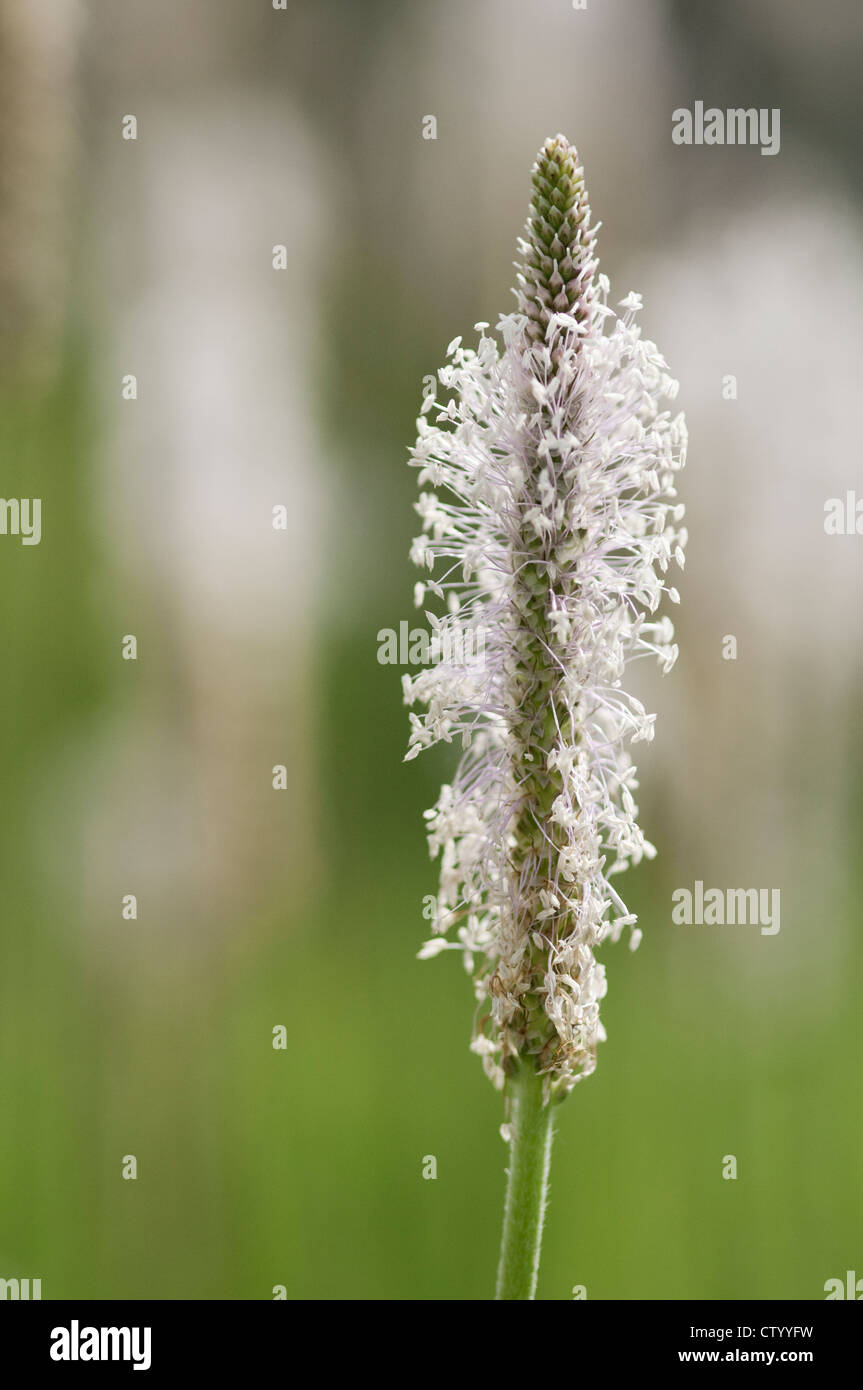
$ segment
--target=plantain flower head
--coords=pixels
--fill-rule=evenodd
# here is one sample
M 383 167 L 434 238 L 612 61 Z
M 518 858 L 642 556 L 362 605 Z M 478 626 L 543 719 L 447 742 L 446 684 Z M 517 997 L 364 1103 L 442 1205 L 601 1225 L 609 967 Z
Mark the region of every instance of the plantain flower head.
M 495 336 L 481 323 L 475 348 L 451 342 L 436 392 L 424 401 L 411 461 L 419 469 L 421 534 L 412 544 L 412 558 L 425 574 L 414 593 L 420 607 L 431 596 L 441 611 L 427 613 L 441 652 L 481 652 L 481 660 L 445 658 L 403 679 L 405 702 L 413 707 L 408 759 L 439 742 L 459 741 L 462 755 L 454 778 L 426 816 L 430 851 L 442 859 L 433 936 L 419 955 L 459 948 L 474 982 L 477 1004 L 473 1046 L 496 1085 L 524 1060 L 547 1078 L 546 1095 L 558 1099 L 595 1068 L 605 974 L 596 949 L 629 928 L 632 948 L 641 935 L 611 880 L 654 851 L 638 826 L 631 744 L 652 739 L 654 717 L 624 687 L 627 662 L 648 654 L 669 670 L 677 655 L 670 618 L 657 615 L 662 599 L 679 600 L 666 578 L 672 560 L 682 567 L 686 536 L 674 481 L 686 455 L 685 421 L 666 407 L 678 391 L 662 356 L 636 324 L 642 300 L 632 292 L 613 309 L 608 278 L 600 273 L 583 172 L 575 148 L 560 135 L 545 143 L 533 167 L 533 196 L 517 265 L 516 311 L 500 318 Z

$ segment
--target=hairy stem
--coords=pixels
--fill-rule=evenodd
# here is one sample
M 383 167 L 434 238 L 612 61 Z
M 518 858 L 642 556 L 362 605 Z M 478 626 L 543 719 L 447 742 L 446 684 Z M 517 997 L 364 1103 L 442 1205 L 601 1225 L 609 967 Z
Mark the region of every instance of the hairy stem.
M 526 1058 L 506 1084 L 511 1098 L 510 1157 L 502 1239 L 496 1294 L 496 1300 L 532 1300 L 535 1296 L 539 1266 L 542 1232 L 547 1199 L 552 1133 L 552 1104 L 543 1105 L 543 1079 L 536 1072 L 531 1061 Z

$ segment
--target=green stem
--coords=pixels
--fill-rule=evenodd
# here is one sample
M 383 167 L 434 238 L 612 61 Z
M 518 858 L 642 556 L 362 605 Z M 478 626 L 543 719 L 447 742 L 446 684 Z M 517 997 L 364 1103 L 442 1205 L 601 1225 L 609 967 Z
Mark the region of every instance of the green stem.
M 536 1290 L 543 1224 L 547 1199 L 552 1133 L 552 1105 L 543 1105 L 543 1081 L 529 1061 L 506 1083 L 511 1098 L 510 1141 L 510 1160 L 496 1296 L 497 1300 L 533 1300 Z

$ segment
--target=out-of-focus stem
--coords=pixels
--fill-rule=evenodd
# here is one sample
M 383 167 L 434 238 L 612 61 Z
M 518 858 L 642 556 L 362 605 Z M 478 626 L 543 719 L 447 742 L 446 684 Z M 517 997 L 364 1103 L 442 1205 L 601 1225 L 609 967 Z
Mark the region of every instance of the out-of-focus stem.
M 543 1082 L 529 1059 L 522 1062 L 517 1073 L 506 1082 L 511 1099 L 510 1140 L 510 1160 L 496 1296 L 497 1300 L 533 1300 L 536 1292 L 544 1217 L 547 1201 L 552 1132 L 552 1104 L 543 1105 Z

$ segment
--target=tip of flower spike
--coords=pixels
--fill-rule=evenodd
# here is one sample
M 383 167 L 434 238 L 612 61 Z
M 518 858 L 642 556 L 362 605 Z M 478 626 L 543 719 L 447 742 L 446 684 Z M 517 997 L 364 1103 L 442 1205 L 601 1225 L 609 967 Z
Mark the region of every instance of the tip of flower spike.
M 547 137 L 543 144 L 537 157 L 537 164 L 545 157 L 554 157 L 562 159 L 571 156 L 577 164 L 578 160 L 577 150 L 564 134 L 559 132 L 554 136 Z
M 518 264 L 519 269 L 517 297 L 520 309 L 528 318 L 527 335 L 535 342 L 545 339 L 553 315 L 569 314 L 586 334 L 590 329 L 596 289 L 595 231 L 592 227 L 583 171 L 576 148 L 562 134 L 546 139 L 538 154 L 532 170 L 533 194 L 523 241 L 518 245 L 523 258 Z

